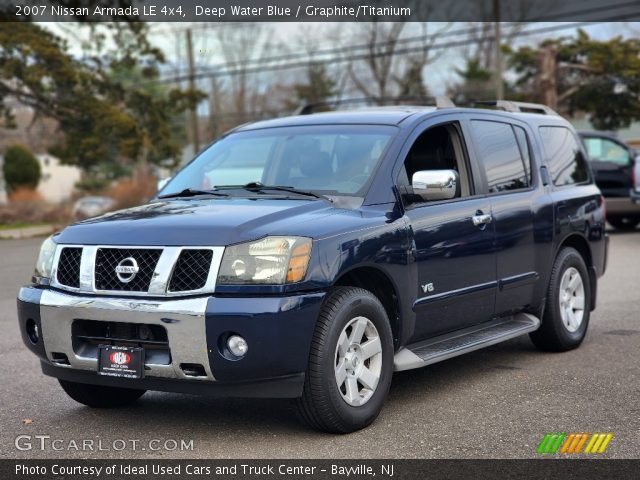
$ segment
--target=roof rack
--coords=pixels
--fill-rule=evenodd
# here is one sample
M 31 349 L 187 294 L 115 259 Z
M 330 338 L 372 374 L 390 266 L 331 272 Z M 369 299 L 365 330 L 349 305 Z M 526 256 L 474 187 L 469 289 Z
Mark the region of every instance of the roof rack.
M 362 104 L 371 104 L 376 106 L 405 104 L 419 106 L 434 106 L 439 109 L 452 108 L 456 106 L 448 97 L 444 96 L 427 97 L 419 96 L 394 96 L 390 97 L 367 97 L 340 99 L 301 105 L 294 113 L 296 115 L 307 115 L 315 112 L 320 108 L 329 108 L 343 105 Z
M 487 101 L 475 101 L 474 104 L 478 105 L 493 106 L 508 112 L 515 113 L 534 113 L 559 116 L 559 114 L 548 106 L 541 104 L 524 102 L 505 100 L 491 100 Z

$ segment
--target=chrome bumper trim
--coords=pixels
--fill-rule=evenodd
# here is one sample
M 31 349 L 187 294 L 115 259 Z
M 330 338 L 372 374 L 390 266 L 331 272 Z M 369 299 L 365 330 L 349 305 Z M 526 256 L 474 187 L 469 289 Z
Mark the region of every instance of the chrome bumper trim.
M 51 362 L 59 366 L 64 366 L 53 361 L 52 352 L 64 353 L 69 361 L 68 368 L 93 371 L 97 371 L 97 359 L 78 356 L 73 350 L 71 331 L 73 321 L 77 319 L 134 323 L 154 324 L 163 326 L 167 332 L 171 354 L 171 365 L 146 364 L 145 376 L 192 380 L 215 380 L 210 368 L 206 338 L 205 315 L 208 297 L 185 299 L 169 299 L 157 300 L 69 295 L 55 290 L 43 290 L 40 302 L 40 309 L 43 344 L 48 358 Z M 181 363 L 194 363 L 203 365 L 206 376 L 197 377 L 185 375 L 180 367 Z M 28 301 L 26 293 L 21 290 L 19 298 Z

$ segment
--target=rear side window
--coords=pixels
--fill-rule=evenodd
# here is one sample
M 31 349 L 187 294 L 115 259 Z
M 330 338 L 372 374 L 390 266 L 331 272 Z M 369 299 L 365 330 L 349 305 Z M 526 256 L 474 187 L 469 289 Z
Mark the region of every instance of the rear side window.
M 563 186 L 585 182 L 589 180 L 588 167 L 575 137 L 569 129 L 564 127 L 546 126 L 539 129 L 542 142 L 547 155 L 549 171 L 552 181 L 555 186 Z
M 523 140 L 526 150 L 522 149 L 511 125 L 501 122 L 473 120 L 472 125 L 473 134 L 481 161 L 485 168 L 489 193 L 496 193 L 521 189 L 529 187 L 530 183 L 530 168 L 526 134 Z M 523 151 L 527 152 L 524 157 Z

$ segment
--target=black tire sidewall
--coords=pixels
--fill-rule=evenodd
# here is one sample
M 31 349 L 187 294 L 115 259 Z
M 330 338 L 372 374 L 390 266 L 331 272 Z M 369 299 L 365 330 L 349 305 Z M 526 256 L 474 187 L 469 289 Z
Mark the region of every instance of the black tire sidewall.
M 629 231 L 635 230 L 637 226 L 640 221 L 640 217 L 630 216 L 608 216 L 607 220 L 611 226 L 618 230 Z
M 585 264 L 582 258 L 578 252 L 571 248 L 567 248 L 561 251 L 556 261 L 554 272 L 550 286 L 547 308 L 545 314 L 544 322 L 548 322 L 549 326 L 553 328 L 559 342 L 566 348 L 571 348 L 579 345 L 583 340 L 586 334 L 588 327 L 590 315 L 591 292 L 589 275 Z M 560 292 L 560 284 L 563 276 L 567 269 L 574 267 L 579 273 L 582 278 L 585 294 L 585 302 L 582 322 L 579 328 L 575 332 L 571 332 L 564 326 L 561 315 L 559 298 Z
M 379 414 L 389 390 L 393 371 L 393 347 L 392 334 L 385 310 L 378 300 L 368 292 L 360 290 L 347 297 L 333 317 L 326 336 L 325 349 L 322 360 L 323 382 L 333 410 L 347 430 L 362 428 L 370 424 Z M 342 398 L 335 380 L 335 352 L 340 334 L 346 325 L 354 318 L 360 316 L 366 317 L 374 324 L 378 332 L 382 346 L 382 368 L 379 383 L 373 395 L 363 406 L 351 406 Z

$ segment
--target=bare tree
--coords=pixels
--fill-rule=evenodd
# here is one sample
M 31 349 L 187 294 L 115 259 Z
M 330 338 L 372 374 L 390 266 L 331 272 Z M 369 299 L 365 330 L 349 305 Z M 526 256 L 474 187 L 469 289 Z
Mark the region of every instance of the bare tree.
M 434 62 L 444 54 L 446 50 L 440 49 L 435 52 L 432 48 L 439 34 L 443 33 L 449 28 L 448 24 L 439 29 L 438 31 L 432 34 L 429 33 L 429 22 L 422 22 L 415 28 L 419 34 L 416 38 L 419 39 L 411 49 L 412 51 L 403 55 L 399 55 L 399 60 L 397 63 L 397 72 L 393 74 L 393 78 L 399 89 L 399 94 L 403 96 L 425 96 L 429 94 L 428 89 L 424 81 L 423 73 L 426 66 Z
M 438 59 L 444 52 L 440 49 L 437 54 L 432 48 L 440 34 L 449 28 L 448 24 L 430 34 L 429 30 L 432 25 L 428 22 L 417 23 L 399 22 L 393 23 L 374 21 L 361 25 L 357 36 L 360 42 L 365 38 L 366 52 L 362 61 L 354 62 L 349 65 L 349 77 L 357 91 L 367 97 L 380 98 L 397 94 L 408 95 L 427 95 L 427 89 L 423 79 L 424 67 Z
M 224 67 L 233 71 L 233 75 L 223 88 L 228 90 L 231 110 L 238 114 L 245 113 L 247 117 L 257 108 L 260 102 L 260 74 L 249 72 L 250 63 L 261 57 L 273 47 L 271 39 L 271 26 L 267 24 L 254 23 L 250 24 L 234 24 L 232 28 L 215 28 L 216 49 L 224 60 Z M 218 96 L 222 89 L 218 88 Z
M 364 34 L 357 37 L 365 37 L 367 46 L 366 57 L 360 66 L 353 63 L 349 65 L 349 75 L 356 89 L 366 97 L 385 97 L 391 94 L 394 62 L 397 59 L 395 55 L 399 38 L 407 22 L 380 22 L 376 20 L 362 25 L 360 32 Z

